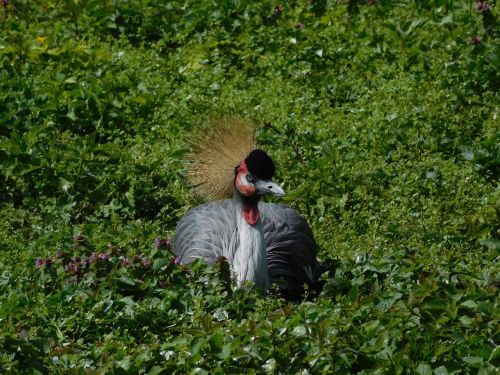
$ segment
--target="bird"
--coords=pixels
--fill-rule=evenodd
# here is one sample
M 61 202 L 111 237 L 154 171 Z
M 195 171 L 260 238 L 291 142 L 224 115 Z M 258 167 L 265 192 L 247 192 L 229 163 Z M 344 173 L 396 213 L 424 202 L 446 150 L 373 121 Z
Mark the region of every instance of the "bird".
M 285 195 L 283 188 L 273 181 L 276 168 L 272 158 L 255 143 L 255 126 L 248 120 L 234 117 L 212 120 L 191 142 L 192 150 L 187 157 L 186 169 L 187 178 L 196 195 L 210 201 L 189 210 L 177 224 L 173 240 L 174 254 L 181 264 L 188 264 L 200 259 L 211 265 L 219 259 L 226 259 L 235 278 L 238 289 L 250 282 L 260 289 L 268 289 L 275 283 L 283 296 L 289 300 L 300 299 L 304 294 L 304 285 L 308 285 L 308 290 L 317 290 L 321 284 L 318 280 L 321 270 L 317 257 L 317 246 L 311 229 L 303 217 L 286 204 L 264 203 L 261 199 L 265 195 L 281 197 Z

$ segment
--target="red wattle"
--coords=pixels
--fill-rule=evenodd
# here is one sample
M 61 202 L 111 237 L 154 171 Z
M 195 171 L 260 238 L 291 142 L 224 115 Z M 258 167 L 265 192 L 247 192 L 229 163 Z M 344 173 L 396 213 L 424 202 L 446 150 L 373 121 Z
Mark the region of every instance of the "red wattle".
M 246 222 L 250 225 L 255 225 L 259 219 L 259 211 L 257 206 L 251 206 L 249 205 L 244 207 L 243 212 L 243 216 Z

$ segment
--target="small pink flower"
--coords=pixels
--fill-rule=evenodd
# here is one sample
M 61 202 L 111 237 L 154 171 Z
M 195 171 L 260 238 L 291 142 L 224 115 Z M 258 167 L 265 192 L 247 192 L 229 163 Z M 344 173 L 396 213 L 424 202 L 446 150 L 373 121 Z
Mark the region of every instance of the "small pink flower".
M 151 262 L 148 258 L 144 257 L 142 260 L 142 265 L 143 263 L 144 268 L 150 268 L 151 266 Z
M 123 258 L 121 262 L 122 266 L 126 266 L 125 267 L 129 265 L 130 265 L 130 261 L 128 257 L 124 257 L 126 258 Z
M 480 12 L 484 12 L 491 11 L 491 5 L 484 1 L 478 1 L 476 4 L 476 10 Z
M 171 245 L 171 239 L 169 238 L 165 238 L 157 237 L 154 242 L 155 247 L 158 249 L 162 248 L 163 246 L 168 249 Z
M 180 265 L 182 262 L 182 257 L 178 256 L 179 257 L 175 257 L 173 260 L 173 263 L 176 265 Z
M 86 238 L 82 235 L 78 235 L 74 237 L 73 240 L 74 245 L 75 245 L 79 242 L 83 242 L 85 239 Z
M 154 242 L 155 247 L 158 249 L 162 246 L 162 239 L 159 237 L 157 237 Z
M 69 264 L 64 267 L 64 268 L 67 273 L 71 273 L 78 274 L 80 273 L 80 268 L 75 264 Z
M 278 15 L 282 13 L 284 8 L 283 7 L 281 4 L 279 4 L 274 7 L 273 12 L 274 15 Z
M 115 255 L 119 254 L 121 251 L 121 249 L 111 243 L 108 243 L 107 245 L 110 254 Z
M 57 250 L 56 255 L 57 258 L 66 258 L 64 257 L 68 256 L 68 253 L 67 252 L 61 250 Z
M 159 284 L 159 287 L 164 289 L 165 288 L 168 286 L 168 282 L 164 280 L 160 280 L 162 281 L 159 281 L 158 286 Z
M 47 267 L 52 265 L 52 260 L 47 258 L 42 258 L 44 259 L 37 259 L 35 263 L 36 267 L 39 268 L 47 266 Z
M 105 253 L 101 253 L 98 255 L 98 259 L 103 261 L 107 261 L 109 259 L 109 255 Z
M 470 39 L 470 43 L 477 46 L 478 44 L 479 46 L 482 42 L 482 41 L 481 37 L 477 36 L 475 36 Z

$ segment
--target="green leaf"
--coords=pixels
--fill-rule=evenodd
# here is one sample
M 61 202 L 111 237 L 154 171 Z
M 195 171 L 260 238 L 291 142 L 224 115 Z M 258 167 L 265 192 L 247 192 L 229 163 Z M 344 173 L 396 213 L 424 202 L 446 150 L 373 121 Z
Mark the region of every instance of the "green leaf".
M 460 322 L 464 325 L 469 326 L 473 324 L 473 320 L 468 316 L 466 315 L 464 315 L 459 317 Z
M 295 326 L 292 331 L 292 334 L 298 337 L 305 336 L 307 333 L 306 327 L 302 325 L 298 325 L 300 326 Z
M 230 357 L 232 350 L 232 344 L 230 343 L 226 343 L 228 344 L 224 344 L 221 351 L 220 352 L 220 358 L 224 360 L 228 359 Z
M 440 24 L 443 25 L 449 24 L 453 23 L 453 13 L 451 12 L 442 18 Z
M 433 370 L 433 373 L 436 375 L 447 375 L 449 374 L 446 368 L 447 367 L 441 366 Z
M 117 361 L 117 366 L 125 370 L 126 371 L 130 370 L 131 364 L 131 356 L 126 356 L 121 360 Z
M 477 368 L 481 368 L 483 364 L 483 358 L 475 356 L 465 356 L 464 358 L 463 356 L 463 361 L 470 365 L 472 367 Z
M 500 358 L 500 346 L 496 346 L 493 350 L 488 360 L 488 362 L 492 362 Z
M 170 260 L 165 258 L 157 258 L 159 259 L 155 259 L 153 263 L 153 269 L 155 270 L 159 270 L 166 265 L 170 263 Z
M 121 275 L 118 280 L 123 283 L 131 286 L 135 286 L 136 284 L 136 283 L 133 279 L 126 275 Z
M 190 350 L 191 356 L 196 356 L 204 345 L 205 343 L 205 339 L 201 337 L 196 337 L 192 339 L 190 343 Z
M 472 309 L 476 309 L 478 305 L 473 301 L 471 300 L 466 300 L 459 305 L 462 307 L 464 307 Z
M 66 115 L 71 121 L 76 121 L 76 116 L 75 112 L 73 108 L 70 108 L 68 112 L 67 111 Z
M 416 370 L 417 374 L 422 375 L 432 375 L 432 369 L 429 365 L 424 363 L 420 363 L 417 367 Z
M 481 245 L 486 246 L 488 249 L 493 250 L 500 250 L 500 240 L 499 240 L 492 238 L 486 238 L 488 239 L 483 239 L 479 241 Z

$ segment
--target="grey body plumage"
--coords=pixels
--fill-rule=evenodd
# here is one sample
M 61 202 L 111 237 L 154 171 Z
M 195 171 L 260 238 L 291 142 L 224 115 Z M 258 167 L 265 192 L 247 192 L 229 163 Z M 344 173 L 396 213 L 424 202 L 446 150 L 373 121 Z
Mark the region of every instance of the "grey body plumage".
M 303 294 L 303 284 L 314 286 L 317 278 L 316 244 L 311 230 L 303 218 L 293 209 L 285 205 L 259 202 L 258 206 L 264 237 L 267 256 L 267 268 L 270 284 L 276 283 L 287 298 L 294 299 Z M 218 257 L 224 256 L 232 266 L 235 255 L 240 249 L 240 239 L 237 223 L 238 207 L 233 199 L 225 199 L 204 204 L 190 210 L 177 225 L 174 241 L 174 251 L 176 256 L 181 258 L 181 262 L 185 264 L 201 259 L 210 264 L 214 263 Z

